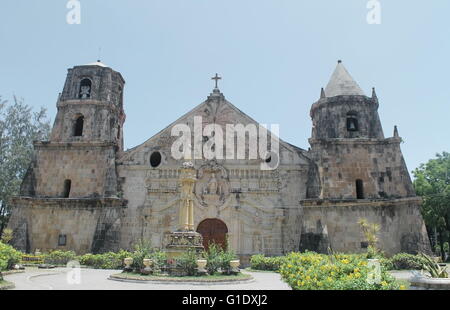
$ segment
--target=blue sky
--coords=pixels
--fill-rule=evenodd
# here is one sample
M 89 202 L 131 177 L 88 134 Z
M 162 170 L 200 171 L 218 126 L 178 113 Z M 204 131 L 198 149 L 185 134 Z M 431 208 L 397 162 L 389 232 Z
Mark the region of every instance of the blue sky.
M 219 87 L 229 101 L 261 123 L 279 123 L 281 139 L 306 149 L 309 147 L 307 140 L 311 132 L 310 107 L 319 97 L 321 87 L 325 87 L 339 58 L 368 95 L 374 85 L 380 100 L 379 111 L 386 138 L 392 135 L 394 125 L 398 125 L 400 134 L 405 141 L 402 147 L 409 171 L 433 157 L 436 152 L 450 151 L 450 83 L 450 1 L 434 0 L 430 1 L 382 0 L 382 22 L 379 26 L 366 24 L 367 0 L 326 1 L 322 0 L 131 0 L 81 0 L 81 25 L 66 24 L 67 0 L 2 0 L 0 4 L 0 95 L 9 100 L 15 94 L 34 107 L 45 106 L 53 123 L 55 115 L 57 94 L 62 91 L 67 68 L 96 61 L 101 47 L 101 61 L 121 72 L 127 82 L 125 90 L 125 108 L 127 116 L 124 135 L 126 149 L 140 144 L 183 114 L 202 102 L 214 87 L 210 79 L 217 71 L 223 78 Z

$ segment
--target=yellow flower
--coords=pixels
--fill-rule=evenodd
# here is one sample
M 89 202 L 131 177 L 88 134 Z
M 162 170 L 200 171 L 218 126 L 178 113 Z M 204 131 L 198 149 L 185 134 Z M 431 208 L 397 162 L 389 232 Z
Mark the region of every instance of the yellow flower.
M 348 259 L 344 259 L 340 261 L 344 264 L 348 264 L 349 262 L 349 260 Z
M 406 289 L 405 285 L 400 285 L 399 289 L 402 290 L 406 290 Z
M 382 281 L 381 284 L 384 288 L 386 286 L 389 284 L 385 281 Z

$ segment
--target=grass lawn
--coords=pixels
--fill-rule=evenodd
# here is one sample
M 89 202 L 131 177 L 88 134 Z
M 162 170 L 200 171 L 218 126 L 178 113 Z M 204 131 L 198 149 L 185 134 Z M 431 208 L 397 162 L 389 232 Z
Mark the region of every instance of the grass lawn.
M 187 276 L 181 277 L 169 276 L 157 275 L 159 276 L 151 275 L 143 275 L 134 273 L 124 272 L 123 273 L 115 274 L 111 276 L 112 278 L 121 279 L 135 280 L 148 281 L 156 281 L 179 282 L 184 282 L 188 281 L 197 282 L 219 282 L 234 281 L 247 280 L 252 279 L 251 275 L 240 273 L 236 275 L 224 275 L 220 274 L 200 276 Z

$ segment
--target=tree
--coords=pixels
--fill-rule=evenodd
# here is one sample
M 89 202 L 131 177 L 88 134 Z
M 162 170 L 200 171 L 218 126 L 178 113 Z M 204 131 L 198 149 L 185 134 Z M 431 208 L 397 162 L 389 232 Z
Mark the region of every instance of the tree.
M 414 186 L 418 195 L 422 196 L 423 200 L 422 209 L 422 214 L 429 232 L 435 237 L 436 241 L 439 245 L 442 258 L 445 259 L 445 243 L 449 241 L 450 233 L 450 153 L 444 152 L 441 154 L 436 154 L 436 158 L 430 160 L 425 164 L 421 164 L 419 168 L 415 169 L 413 173 L 415 177 Z
M 33 141 L 48 140 L 50 129 L 50 123 L 46 115 L 46 111 L 43 107 L 37 112 L 33 112 L 31 107 L 25 104 L 22 100 L 15 97 L 12 104 L 0 97 L 0 235 L 6 226 L 10 211 L 10 201 L 11 197 L 19 193 L 20 185 L 30 163 L 33 152 Z

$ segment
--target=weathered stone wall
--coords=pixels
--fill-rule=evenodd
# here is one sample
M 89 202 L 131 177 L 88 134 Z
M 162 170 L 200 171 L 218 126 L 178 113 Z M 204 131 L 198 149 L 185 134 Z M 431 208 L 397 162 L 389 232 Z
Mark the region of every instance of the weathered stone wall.
M 366 251 L 367 242 L 357 220 L 364 218 L 369 222 L 379 224 L 380 228 L 378 236 L 380 249 L 391 255 L 401 252 L 416 253 L 420 251 L 429 253 L 430 247 L 425 226 L 420 213 L 420 198 L 406 198 L 402 199 L 364 201 L 322 200 L 306 200 L 301 202 L 303 211 L 300 250 L 311 250 L 325 253 L 328 247 L 335 251 L 342 252 L 359 252 Z
M 117 194 L 117 181 L 115 175 L 115 146 L 110 144 L 104 143 L 97 144 L 89 143 L 62 143 L 58 144 L 50 143 L 35 143 L 35 159 L 32 165 L 33 172 L 30 172 L 28 178 L 24 181 L 32 183 L 34 178 L 35 189 L 32 191 L 28 188 L 28 193 L 33 193 L 39 197 L 62 197 L 64 189 L 64 182 L 67 178 L 71 180 L 71 186 L 70 197 L 94 197 L 111 196 Z
M 120 218 L 123 208 L 123 201 L 119 199 L 58 199 L 16 198 L 13 202 L 12 216 L 8 225 L 14 230 L 14 246 L 23 251 L 32 252 L 37 249 L 47 252 L 54 249 L 67 250 L 73 250 L 78 254 L 118 250 L 120 234 Z M 58 235 L 66 235 L 67 242 L 65 246 L 58 246 Z
M 410 197 L 415 195 L 411 180 L 400 149 L 400 138 L 391 138 L 381 140 L 371 139 L 358 139 L 310 140 L 312 147 L 312 155 L 317 164 L 322 187 L 321 186 L 320 198 L 340 198 L 345 199 L 356 198 L 356 179 L 363 180 L 364 198 L 387 198 Z

